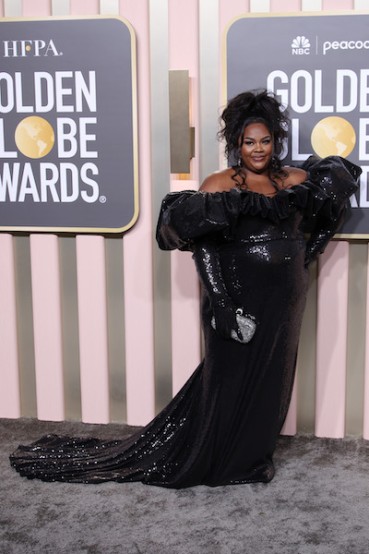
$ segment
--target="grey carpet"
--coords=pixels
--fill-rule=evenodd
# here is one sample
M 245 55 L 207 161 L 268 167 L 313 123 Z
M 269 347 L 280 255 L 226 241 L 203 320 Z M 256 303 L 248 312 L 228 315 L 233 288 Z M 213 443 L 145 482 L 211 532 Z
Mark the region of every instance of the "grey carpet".
M 369 554 L 369 442 L 356 438 L 340 440 L 317 439 L 311 436 L 281 437 L 275 457 L 277 471 L 275 479 L 269 484 L 243 485 L 213 488 L 201 486 L 179 491 L 145 486 L 140 483 L 126 484 L 109 483 L 94 485 L 47 483 L 23 479 L 9 466 L 8 455 L 20 443 L 33 441 L 46 432 L 112 438 L 129 432 L 129 427 L 118 425 L 94 425 L 68 422 L 56 423 L 22 419 L 18 420 L 0 420 L 0 469 L 2 477 L 0 488 L 0 554 L 64 553 L 113 554 L 326 554 Z

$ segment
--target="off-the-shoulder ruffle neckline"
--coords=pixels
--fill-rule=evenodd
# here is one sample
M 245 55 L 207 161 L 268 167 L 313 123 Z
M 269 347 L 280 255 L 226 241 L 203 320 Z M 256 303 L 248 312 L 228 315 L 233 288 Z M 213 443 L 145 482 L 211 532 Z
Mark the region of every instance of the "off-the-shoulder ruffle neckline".
M 201 194 L 204 199 L 206 205 L 206 199 L 219 201 L 229 207 L 233 204 L 240 206 L 240 213 L 254 215 L 259 214 L 262 218 L 267 218 L 273 221 L 279 221 L 288 217 L 291 212 L 299 208 L 304 210 L 308 216 L 315 214 L 324 208 L 323 213 L 329 218 L 334 216 L 335 207 L 332 203 L 332 199 L 330 195 L 315 183 L 307 178 L 304 182 L 297 184 L 278 190 L 274 196 L 268 196 L 251 190 L 241 191 L 235 186 L 227 191 L 212 192 L 200 191 L 192 191 L 193 194 Z
M 282 193 L 285 193 L 291 191 L 293 192 L 300 187 L 304 187 L 309 186 L 309 173 L 307 177 L 303 182 L 279 189 L 272 195 L 266 195 L 262 193 L 253 190 L 247 189 L 242 189 L 237 186 L 235 186 L 227 190 L 221 191 L 212 191 L 214 192 L 200 190 L 191 192 L 195 193 L 199 193 L 205 195 L 214 195 L 233 194 L 235 193 L 249 195 L 271 200 L 275 198 Z
M 342 158 L 334 156 L 317 161 L 311 157 L 300 167 L 306 171 L 307 177 L 303 182 L 278 190 L 272 197 L 253 190 L 241 190 L 235 186 L 228 190 L 211 192 L 198 190 L 186 190 L 179 192 L 169 193 L 167 201 L 174 206 L 180 206 L 188 197 L 203 198 L 204 202 L 203 206 L 204 210 L 210 209 L 213 199 L 217 205 L 223 204 L 225 209 L 233 210 L 232 205 L 243 214 L 259 214 L 263 217 L 267 217 L 274 220 L 279 220 L 288 217 L 291 212 L 297 209 L 302 209 L 306 213 L 315 214 L 323 211 L 327 216 L 332 217 L 334 212 L 341 209 L 347 198 L 353 194 L 357 188 L 357 179 L 361 172 L 359 167 Z
M 321 192 L 325 192 L 325 179 L 329 174 L 333 186 L 339 194 L 346 197 L 352 194 L 356 190 L 357 186 L 356 182 L 361 173 L 361 168 L 348 160 L 337 156 L 331 156 L 321 159 L 311 156 L 299 167 L 306 172 L 307 176 L 303 182 L 289 187 L 279 189 L 274 195 L 270 196 L 251 190 L 239 190 L 236 186 L 226 191 L 206 192 L 208 191 L 196 191 L 205 194 L 214 195 L 234 194 L 236 190 L 246 197 L 273 202 L 273 200 L 283 197 L 289 197 L 291 193 L 295 193 L 297 197 L 302 190 L 304 196 L 307 191 L 311 192 L 321 188 Z

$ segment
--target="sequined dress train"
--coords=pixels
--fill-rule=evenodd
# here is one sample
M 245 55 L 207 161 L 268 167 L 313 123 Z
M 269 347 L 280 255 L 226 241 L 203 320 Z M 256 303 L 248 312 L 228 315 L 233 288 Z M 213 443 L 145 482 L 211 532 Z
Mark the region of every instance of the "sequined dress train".
M 249 191 L 241 192 L 236 189 L 220 193 L 206 193 L 190 191 L 169 194 L 163 201 L 157 232 L 158 245 L 164 249 L 192 250 L 200 276 L 207 275 L 213 284 L 220 276 L 235 305 L 242 307 L 255 317 L 257 324 L 255 336 L 246 344 L 223 338 L 211 327 L 212 297 L 206 282 L 202 288 L 202 319 L 205 341 L 205 358 L 180 391 L 169 404 L 151 423 L 128 438 L 108 441 L 49 435 L 30 445 L 21 445 L 10 457 L 12 466 L 22 475 L 49 481 L 95 483 L 113 480 L 120 482 L 141 481 L 145 484 L 179 488 L 202 484 L 211 486 L 255 482 L 269 482 L 274 476 L 273 455 L 277 438 L 288 409 L 294 377 L 297 349 L 308 281 L 307 266 L 324 249 L 344 218 L 349 196 L 355 192 L 360 169 L 346 160 L 335 156 L 323 160 L 309 159 L 304 166 L 308 173 L 307 181 L 268 197 Z

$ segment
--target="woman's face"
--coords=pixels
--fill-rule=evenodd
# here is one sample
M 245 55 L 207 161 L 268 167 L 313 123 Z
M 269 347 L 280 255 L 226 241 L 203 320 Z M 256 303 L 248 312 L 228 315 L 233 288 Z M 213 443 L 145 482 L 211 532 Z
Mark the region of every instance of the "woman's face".
M 261 174 L 267 172 L 273 153 L 273 138 L 268 128 L 262 122 L 257 122 L 247 125 L 245 128 L 242 141 L 240 154 L 245 168 L 255 173 Z

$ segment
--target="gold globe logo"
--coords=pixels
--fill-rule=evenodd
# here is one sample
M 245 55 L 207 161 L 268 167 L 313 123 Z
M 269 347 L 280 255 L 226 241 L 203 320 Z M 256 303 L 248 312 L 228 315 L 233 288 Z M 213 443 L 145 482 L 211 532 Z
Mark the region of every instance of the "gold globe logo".
M 311 136 L 311 140 L 312 146 L 316 154 L 322 158 L 332 155 L 337 155 L 345 158 L 351 153 L 355 146 L 356 140 L 356 135 L 353 126 L 344 118 L 336 116 L 331 116 L 323 119 L 318 122 L 313 129 Z
M 15 133 L 15 140 L 17 147 L 21 153 L 30 158 L 36 159 L 44 157 L 50 152 L 54 145 L 55 140 L 55 136 L 53 128 L 47 120 L 38 116 L 30 116 L 25 118 L 17 125 Z

